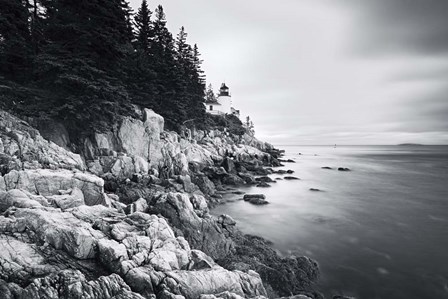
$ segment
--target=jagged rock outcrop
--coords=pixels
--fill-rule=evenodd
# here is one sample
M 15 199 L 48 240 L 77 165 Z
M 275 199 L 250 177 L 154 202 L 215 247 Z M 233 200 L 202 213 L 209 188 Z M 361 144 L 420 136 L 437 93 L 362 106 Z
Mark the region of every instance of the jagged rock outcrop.
M 152 168 L 159 172 L 163 171 L 171 175 L 185 175 L 189 173 L 189 163 L 195 163 L 201 165 L 201 167 L 212 166 L 217 162 L 222 161 L 224 156 L 230 156 L 237 161 L 250 161 L 256 157 L 270 161 L 270 155 L 259 150 L 273 147 L 268 144 L 257 141 L 254 137 L 244 135 L 238 138 L 225 132 L 215 131 L 206 132 L 198 131 L 193 132 L 192 136 L 187 137 L 173 132 L 164 131 L 164 121 L 162 117 L 149 109 L 139 109 L 140 119 L 129 117 L 123 117 L 116 126 L 108 132 L 102 133 L 95 133 L 92 137 L 85 140 L 83 153 L 87 160 L 87 164 L 90 171 L 98 175 L 109 173 L 118 179 L 129 178 L 135 173 L 146 174 Z M 232 179 L 239 184 L 244 182 L 237 177 Z M 233 159 L 227 159 L 227 165 L 232 165 Z M 232 170 L 232 174 L 237 173 Z
M 64 169 L 85 169 L 85 165 L 81 156 L 68 151 L 52 142 L 48 141 L 41 136 L 39 132 L 27 123 L 8 113 L 0 110 L 0 174 L 4 174 L 12 170 L 35 169 L 41 168 Z
M 269 242 L 260 237 L 249 235 L 235 235 L 234 239 L 235 243 L 236 253 L 218 262 L 227 268 L 233 270 L 243 270 L 252 269 L 259 273 L 266 287 L 272 291 L 270 296 L 291 296 L 291 294 L 305 294 L 313 298 L 322 298 L 322 296 L 312 290 L 311 285 L 316 282 L 320 274 L 317 262 L 307 257 L 280 257 L 270 246 Z
M 236 222 L 228 215 L 214 217 L 209 214 L 210 196 L 220 197 L 217 190 L 224 190 L 221 184 L 244 184 L 256 182 L 254 174 L 268 174 L 271 170 L 264 169 L 262 165 L 275 165 L 276 160 L 262 150 L 272 150 L 271 146 L 257 141 L 249 136 L 236 137 L 224 132 L 214 131 L 206 132 L 196 131 L 186 137 L 173 132 L 164 131 L 162 117 L 147 109 L 142 109 L 139 118 L 125 117 L 109 131 L 84 140 L 83 157 L 87 159 L 86 165 L 80 156 L 45 140 L 37 131 L 21 120 L 2 111 L 0 121 L 0 248 L 0 298 L 189 298 L 263 298 L 267 295 L 263 282 L 279 288 L 281 282 L 294 283 L 294 278 L 309 281 L 314 278 L 312 260 L 298 259 L 291 265 L 265 249 L 252 251 L 259 262 L 241 254 L 243 237 L 236 227 Z M 287 291 L 302 291 L 296 287 L 291 287 Z
M 179 295 L 187 298 L 198 298 L 203 294 L 212 294 L 230 291 L 245 297 L 252 297 L 266 294 L 260 277 L 254 271 L 229 271 L 215 264 L 211 258 L 201 251 L 191 249 L 188 242 L 182 237 L 176 237 L 166 220 L 157 216 L 139 212 L 126 215 L 113 208 L 98 206 L 89 207 L 85 205 L 63 211 L 53 208 L 38 207 L 34 208 L 12 208 L 7 211 L 6 216 L 0 216 L 0 244 L 6 248 L 0 255 L 0 279 L 5 280 L 0 285 L 1 295 L 22 298 L 41 298 L 46 291 L 60 290 L 51 294 L 49 298 L 113 298 L 141 298 L 130 289 L 148 298 Z M 83 259 L 88 264 L 98 264 L 109 271 L 108 277 L 95 276 L 94 267 L 80 266 Z M 64 252 L 58 254 L 64 261 L 53 260 L 48 256 L 48 252 Z M 88 275 L 95 281 L 87 282 L 84 275 Z M 202 204 L 196 202 L 196 207 L 206 209 Z
M 170 223 L 182 233 L 192 246 L 205 252 L 213 258 L 222 258 L 232 253 L 234 249 L 234 243 L 231 237 L 233 233 L 234 227 L 225 222 L 220 222 L 215 218 L 209 215 L 207 205 L 205 198 L 199 195 L 190 195 L 183 193 L 169 193 L 157 195 L 151 200 L 152 211 L 160 214 L 169 219 Z
M 0 175 L 0 190 L 8 191 L 14 189 L 20 189 L 35 195 L 40 195 L 49 199 L 53 199 L 60 202 L 58 199 L 50 196 L 61 194 L 60 190 L 74 189 L 75 188 L 82 191 L 83 199 L 87 205 L 108 204 L 108 199 L 104 193 L 104 183 L 103 179 L 91 174 L 79 171 L 74 171 L 62 169 L 53 170 L 49 169 L 33 169 L 29 170 L 13 170 L 1 177 Z
M 12 283 L 7 284 L 0 279 L 0 295 L 5 299 L 25 299 L 29 298 L 38 299 L 82 299 L 86 298 L 99 299 L 145 299 L 140 295 L 131 291 L 129 286 L 125 283 L 121 277 L 115 274 L 100 277 L 95 280 L 88 281 L 80 271 L 74 270 L 64 270 L 57 273 L 52 274 L 45 277 L 36 279 L 30 284 L 24 288 Z

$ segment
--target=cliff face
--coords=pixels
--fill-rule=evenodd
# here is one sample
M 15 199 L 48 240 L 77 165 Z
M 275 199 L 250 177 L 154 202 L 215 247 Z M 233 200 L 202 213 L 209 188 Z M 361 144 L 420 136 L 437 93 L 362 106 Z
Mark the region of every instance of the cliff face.
M 70 152 L 43 138 L 38 131 L 30 126 L 25 122 L 13 116 L 6 112 L 0 110 L 0 157 L 2 166 L 1 170 L 3 174 L 7 172 L 11 169 L 20 169 L 25 168 L 29 169 L 48 168 L 58 169 L 62 168 L 67 169 L 76 169 L 83 170 L 86 168 L 81 156 Z
M 238 245 L 235 240 L 243 237 L 235 227 L 235 221 L 228 216 L 213 217 L 209 213 L 209 206 L 220 196 L 215 193 L 227 183 L 243 184 L 253 179 L 247 168 L 263 172 L 262 164 L 269 165 L 279 163 L 272 156 L 260 150 L 273 150 L 270 146 L 247 136 L 238 139 L 223 132 L 186 132 L 184 136 L 164 131 L 163 118 L 150 110 L 143 109 L 140 119 L 124 118 L 108 133 L 96 134 L 84 141 L 83 158 L 43 138 L 40 133 L 25 122 L 0 110 L 0 298 L 221 298 L 261 298 L 267 294 L 260 275 L 246 267 L 233 267 L 231 271 L 215 263 L 214 259 L 223 260 L 235 254 Z
M 113 128 L 107 133 L 96 133 L 90 138 L 84 140 L 83 154 L 86 158 L 89 170 L 100 175 L 109 172 L 116 177 L 128 177 L 135 173 L 147 174 L 149 169 L 158 170 L 164 166 L 169 168 L 164 170 L 175 175 L 188 175 L 188 163 L 198 164 L 202 167 L 207 166 L 212 166 L 217 162 L 222 161 L 224 156 L 231 155 L 238 160 L 248 160 L 256 156 L 261 157 L 270 156 L 260 150 L 273 147 L 247 135 L 240 138 L 236 138 L 224 132 L 217 131 L 198 131 L 192 132 L 186 129 L 182 136 L 174 132 L 164 131 L 164 121 L 161 116 L 148 109 L 139 110 L 140 119 L 125 117 Z

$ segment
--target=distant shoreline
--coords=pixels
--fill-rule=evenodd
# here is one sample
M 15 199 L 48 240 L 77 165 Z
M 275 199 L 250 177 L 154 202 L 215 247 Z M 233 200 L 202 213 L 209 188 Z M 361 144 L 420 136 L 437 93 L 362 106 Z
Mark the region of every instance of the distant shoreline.
M 367 145 L 359 144 L 338 144 L 337 147 L 366 147 L 370 146 L 374 147 L 385 146 L 448 146 L 448 144 L 420 144 L 408 143 L 405 143 L 401 144 L 365 144 Z M 303 144 L 277 144 L 274 146 L 283 147 L 299 146 L 308 147 L 334 147 L 334 144 L 319 145 Z

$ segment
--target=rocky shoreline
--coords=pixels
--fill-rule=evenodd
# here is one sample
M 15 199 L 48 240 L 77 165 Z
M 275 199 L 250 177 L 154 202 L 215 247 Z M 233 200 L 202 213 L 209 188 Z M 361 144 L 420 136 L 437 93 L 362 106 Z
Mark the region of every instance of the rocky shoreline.
M 219 131 L 185 131 L 181 134 L 165 131 L 163 118 L 149 109 L 135 109 L 140 118 L 123 117 L 109 132 L 87 134 L 82 138 L 76 154 L 70 151 L 70 141 L 62 124 L 39 125 L 39 119 L 22 120 L 0 110 L 0 297 L 5 298 L 261 298 L 268 297 L 323 298 L 313 287 L 319 276 L 318 263 L 306 257 L 279 257 L 268 242 L 260 237 L 245 235 L 238 230 L 236 222 L 229 215 L 213 216 L 208 211 L 219 202 L 224 192 L 236 192 L 237 186 L 251 184 L 267 187 L 271 182 L 266 175 L 276 172 L 274 168 L 281 165 L 281 151 L 248 135 L 235 136 Z M 252 204 L 265 204 L 260 199 Z M 28 122 L 41 129 L 36 131 Z

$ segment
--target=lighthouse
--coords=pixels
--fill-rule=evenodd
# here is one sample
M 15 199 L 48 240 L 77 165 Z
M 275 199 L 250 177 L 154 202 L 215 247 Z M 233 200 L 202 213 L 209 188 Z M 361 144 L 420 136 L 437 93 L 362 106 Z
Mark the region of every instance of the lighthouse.
M 223 113 L 228 114 L 230 114 L 231 113 L 232 101 L 231 95 L 228 88 L 225 83 L 222 83 L 221 87 L 220 87 L 217 100 L 221 105 L 220 109 Z
M 239 117 L 239 111 L 233 108 L 231 95 L 229 89 L 224 82 L 222 83 L 217 96 L 216 100 L 209 100 L 205 102 L 206 108 L 207 113 L 214 114 L 214 115 L 233 114 Z

